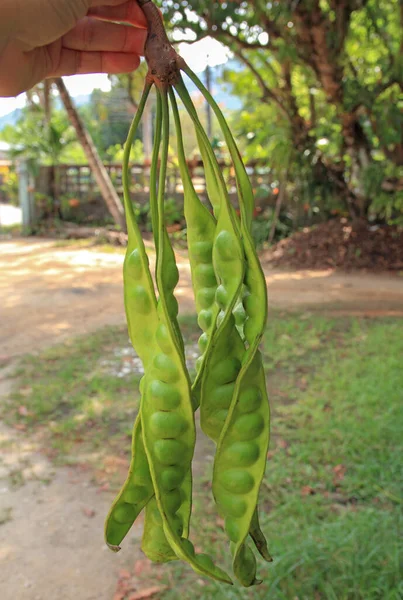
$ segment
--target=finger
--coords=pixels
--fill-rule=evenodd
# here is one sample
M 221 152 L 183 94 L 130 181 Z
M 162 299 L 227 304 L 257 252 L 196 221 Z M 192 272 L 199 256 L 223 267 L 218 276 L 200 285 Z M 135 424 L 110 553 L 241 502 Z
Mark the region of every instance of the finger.
M 147 29 L 147 22 L 143 12 L 137 3 L 132 0 L 129 0 L 115 6 L 105 6 L 106 2 L 102 2 L 103 6 L 96 6 L 90 9 L 88 14 L 100 19 L 113 21 L 124 22 L 134 25 L 141 28 Z
M 140 59 L 139 55 L 126 53 L 114 52 L 87 52 L 62 48 L 58 65 L 52 72 L 48 74 L 48 77 L 55 77 L 67 75 L 101 73 L 106 73 L 111 74 L 126 73 L 137 69 L 140 63 Z
M 75 27 L 62 38 L 62 47 L 74 50 L 93 51 L 107 51 L 140 54 L 144 54 L 144 45 L 146 40 L 147 34 L 146 30 L 118 24 L 101 21 L 91 18 L 84 18 Z

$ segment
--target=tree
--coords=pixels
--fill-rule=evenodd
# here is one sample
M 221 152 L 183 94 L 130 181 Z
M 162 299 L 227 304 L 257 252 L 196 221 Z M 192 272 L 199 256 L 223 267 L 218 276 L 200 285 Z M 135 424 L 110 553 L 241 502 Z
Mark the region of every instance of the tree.
M 75 139 L 74 131 L 65 115 L 59 111 L 45 111 L 43 100 L 43 86 L 39 85 L 30 93 L 28 104 L 22 111 L 21 116 L 15 126 L 8 125 L 1 131 L 1 137 L 12 146 L 12 152 L 14 156 L 23 156 L 34 166 L 40 163 L 49 165 L 58 163 L 65 149 L 73 143 Z
M 54 82 L 58 90 L 69 119 L 75 130 L 78 139 L 85 153 L 90 167 L 108 209 L 116 224 L 125 230 L 125 222 L 122 204 L 117 193 L 101 160 L 92 139 L 84 125 L 83 122 L 73 104 L 67 89 L 62 78 L 55 78 Z
M 196 40 L 210 35 L 228 46 L 247 69 L 232 77 L 235 90 L 245 99 L 245 106 L 255 109 L 262 119 L 259 126 L 245 133 L 257 133 L 249 137 L 250 147 L 256 146 L 256 135 L 264 147 L 262 136 L 266 134 L 266 145 L 273 147 L 273 135 L 287 140 L 287 151 L 283 154 L 290 165 L 317 188 L 325 185 L 331 194 L 342 200 L 352 217 L 365 217 L 372 202 L 382 196 L 384 203 L 401 203 L 400 197 L 396 200 L 403 173 L 403 3 L 399 0 L 303 0 L 278 2 L 230 0 L 167 0 L 161 3 L 166 19 L 184 32 L 192 31 Z M 241 131 L 245 131 L 245 119 L 239 121 Z M 267 128 L 268 118 L 273 121 Z

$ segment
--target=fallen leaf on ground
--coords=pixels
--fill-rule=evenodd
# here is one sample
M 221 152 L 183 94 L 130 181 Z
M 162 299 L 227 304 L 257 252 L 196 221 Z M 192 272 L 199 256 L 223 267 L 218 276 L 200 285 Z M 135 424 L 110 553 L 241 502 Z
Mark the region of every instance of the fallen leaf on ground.
M 151 570 L 151 561 L 147 559 L 140 559 L 135 562 L 134 567 L 134 575 L 139 576 L 139 575 L 143 575 L 149 573 Z
M 155 586 L 153 587 L 147 588 L 134 593 L 129 596 L 128 600 L 141 600 L 149 598 L 152 598 L 156 594 L 165 590 L 167 586 Z
M 263 253 L 262 262 L 264 266 L 310 269 L 340 267 L 347 270 L 354 269 L 386 270 L 401 271 L 403 264 L 403 231 L 397 226 L 380 225 L 376 230 L 371 230 L 370 225 L 364 220 L 356 220 L 354 225 L 343 218 L 335 218 L 321 224 L 294 233 L 290 236 L 276 243 Z
M 26 429 L 26 425 L 21 423 L 17 423 L 13 426 L 15 430 L 21 431 L 25 431 Z
M 129 463 L 129 462 L 126 457 L 112 456 L 108 456 L 103 460 L 104 464 L 108 467 L 112 467 L 117 465 L 121 465 L 125 467 L 127 467 Z
M 306 496 L 315 494 L 315 490 L 310 486 L 308 485 L 301 487 L 301 495 Z
M 95 516 L 96 513 L 94 509 L 88 508 L 83 508 L 82 511 L 84 515 L 90 518 Z
M 128 570 L 124 569 L 120 569 L 119 572 L 119 578 L 122 579 L 130 579 L 131 575 L 131 574 Z
M 100 493 L 105 491 L 109 491 L 109 485 L 110 484 L 106 483 L 97 488 L 97 493 Z
M 333 481 L 334 484 L 343 480 L 347 469 L 345 465 L 341 464 L 337 464 L 333 469 L 334 476 Z

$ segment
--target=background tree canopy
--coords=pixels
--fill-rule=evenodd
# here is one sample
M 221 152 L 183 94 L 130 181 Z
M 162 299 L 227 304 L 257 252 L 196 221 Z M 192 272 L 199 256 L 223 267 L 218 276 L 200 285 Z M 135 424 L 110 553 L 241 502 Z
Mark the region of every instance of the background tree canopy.
M 223 78 L 241 109 L 225 111 L 246 160 L 261 159 L 272 181 L 272 189 L 257 189 L 257 197 L 273 196 L 272 191 L 281 190 L 278 198 L 285 196 L 295 228 L 302 224 L 296 214 L 312 219 L 312 214 L 317 213 L 322 221 L 335 214 L 394 224 L 403 224 L 403 0 L 289 0 L 268 2 L 261 0 L 246 2 L 238 0 L 158 0 L 174 39 L 199 40 L 207 36 L 217 39 L 232 51 L 234 58 L 225 65 Z M 48 107 L 45 101 L 47 86 L 44 82 L 29 94 L 29 102 L 16 126 L 6 126 L 0 136 L 12 145 L 16 153 L 46 164 L 88 162 L 86 157 L 60 102 L 52 91 Z M 125 138 L 140 96 L 147 67 L 144 63 L 133 73 L 111 77 L 111 92 L 96 90 L 78 106 L 78 111 L 103 161 L 121 161 Z M 135 161 L 150 160 L 153 135 L 153 104 L 151 95 L 136 141 L 133 157 Z M 192 158 L 197 154 L 196 138 L 190 118 L 183 111 L 182 116 L 187 157 Z M 225 158 L 225 147 L 221 143 L 218 125 L 213 121 L 212 137 L 216 148 Z M 198 94 L 189 87 L 202 120 L 206 124 L 206 110 Z M 262 239 L 271 238 L 266 212 L 261 218 L 263 224 Z M 173 129 L 170 144 L 170 161 L 175 165 L 176 147 Z M 281 235 L 287 235 L 290 229 L 288 214 L 279 219 L 286 229 Z
M 246 158 L 267 157 L 280 179 L 286 173 L 296 199 L 312 204 L 316 198 L 327 201 L 327 206 L 342 207 L 353 217 L 367 217 L 370 213 L 382 218 L 399 217 L 403 207 L 403 3 L 398 0 L 290 0 L 286 1 L 164 0 L 160 4 L 167 22 L 194 41 L 209 35 L 226 45 L 246 68 L 241 71 L 227 71 L 226 79 L 243 102 L 243 110 L 234 122 L 236 133 L 243 139 Z

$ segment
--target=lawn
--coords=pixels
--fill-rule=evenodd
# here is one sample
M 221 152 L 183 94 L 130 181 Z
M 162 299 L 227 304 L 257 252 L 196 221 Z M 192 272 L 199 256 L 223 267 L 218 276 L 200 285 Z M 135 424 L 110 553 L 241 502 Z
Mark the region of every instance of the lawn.
M 151 578 L 159 576 L 168 588 L 157 597 L 163 600 L 228 600 L 245 598 L 279 600 L 401 600 L 403 596 L 403 538 L 402 533 L 403 431 L 403 319 L 332 319 L 308 313 L 294 314 L 272 313 L 263 345 L 272 412 L 272 438 L 261 496 L 261 520 L 275 561 L 268 565 L 260 563 L 259 574 L 265 582 L 249 591 L 236 586 L 229 588 L 205 580 L 180 563 L 152 567 Z M 138 403 L 138 382 L 141 376 L 140 366 L 131 352 L 125 330 L 110 328 L 50 350 L 38 356 L 24 358 L 19 368 L 19 389 L 12 394 L 4 412 L 7 421 L 40 437 L 51 458 L 59 464 L 83 462 L 91 465 L 94 480 L 117 486 L 122 481 L 128 458 L 131 425 Z M 195 480 L 195 499 L 192 537 L 196 544 L 229 569 L 230 562 L 221 520 L 213 505 L 209 483 L 212 465 L 210 453 L 201 456 L 199 451 Z M 190 367 L 194 362 L 197 330 L 194 319 L 183 320 Z

